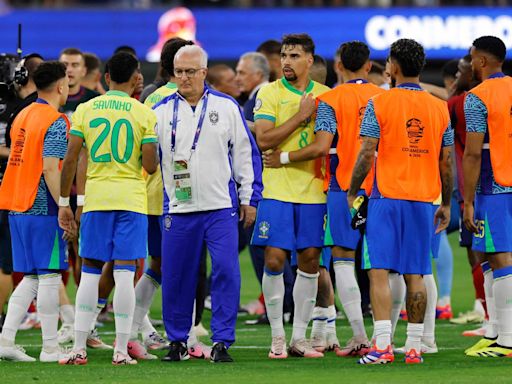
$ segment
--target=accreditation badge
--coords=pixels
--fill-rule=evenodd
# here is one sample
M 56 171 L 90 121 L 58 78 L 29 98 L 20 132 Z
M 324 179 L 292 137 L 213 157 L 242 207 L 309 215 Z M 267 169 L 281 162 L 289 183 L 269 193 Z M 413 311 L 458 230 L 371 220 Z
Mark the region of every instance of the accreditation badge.
M 192 188 L 191 177 L 188 160 L 176 160 L 173 162 L 174 166 L 174 172 L 175 194 L 176 200 L 178 204 L 182 204 L 190 202 L 192 199 Z

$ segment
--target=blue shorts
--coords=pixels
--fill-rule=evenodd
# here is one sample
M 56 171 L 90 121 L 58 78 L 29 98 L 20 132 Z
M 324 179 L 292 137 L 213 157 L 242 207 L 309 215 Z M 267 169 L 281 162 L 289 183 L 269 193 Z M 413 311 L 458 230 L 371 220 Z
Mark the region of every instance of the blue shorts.
M 331 263 L 332 255 L 332 251 L 330 247 L 324 247 L 322 249 L 319 266 L 326 268 L 329 272 Z
M 434 231 L 433 221 L 434 215 L 431 203 L 418 202 L 382 198 L 378 199 L 370 199 L 368 209 L 368 216 L 365 234 L 363 238 L 363 255 L 362 260 L 364 269 L 382 269 L 393 270 L 401 274 L 419 274 L 424 275 L 432 273 L 431 258 L 432 243 Z
M 325 240 L 324 244 L 327 246 L 338 246 L 352 250 L 356 249 L 361 238 L 361 231 L 352 229 L 351 224 L 352 217 L 348 206 L 347 197 L 347 192 L 343 191 L 329 191 L 327 194 L 327 219 L 325 233 Z M 362 190 L 358 195 L 365 193 Z
M 257 246 L 270 246 L 290 251 L 295 250 L 300 250 L 313 247 L 319 248 L 323 247 L 324 241 L 324 223 L 326 212 L 326 208 L 325 204 L 303 204 L 284 202 L 276 200 L 264 199 L 259 203 L 254 232 L 251 240 L 251 244 Z
M 57 216 L 21 215 L 9 215 L 10 233 L 11 233 L 13 260 L 13 270 L 27 274 L 41 274 L 41 271 L 50 271 L 66 270 L 68 267 L 68 258 L 66 242 L 62 239 L 63 231 L 59 226 Z
M 163 226 L 163 216 L 152 215 L 148 215 L 148 231 L 147 236 L 148 248 L 148 252 L 151 257 L 161 257 L 162 232 Z
M 475 201 L 475 224 L 480 232 L 473 234 L 472 245 L 473 250 L 486 253 L 505 252 L 512 252 L 512 193 L 490 195 L 476 194 Z
M 134 260 L 147 257 L 147 242 L 148 220 L 146 215 L 129 211 L 94 211 L 84 213 L 82 216 L 80 230 L 80 254 L 82 258 L 97 260 L 105 262 L 116 260 Z

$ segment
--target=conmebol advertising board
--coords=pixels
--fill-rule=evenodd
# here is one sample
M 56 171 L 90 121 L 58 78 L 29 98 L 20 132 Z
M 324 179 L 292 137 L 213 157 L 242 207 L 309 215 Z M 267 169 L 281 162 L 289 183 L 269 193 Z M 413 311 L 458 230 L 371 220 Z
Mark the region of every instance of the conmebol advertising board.
M 96 53 L 105 60 L 118 45 L 132 45 L 142 58 L 152 61 L 158 60 L 160 47 L 166 39 L 176 35 L 195 40 L 205 48 L 213 60 L 235 60 L 243 53 L 254 49 L 265 39 L 278 39 L 284 34 L 294 32 L 307 32 L 313 36 L 319 54 L 330 59 L 341 42 L 354 39 L 366 41 L 371 47 L 374 59 L 386 58 L 388 46 L 399 37 L 415 38 L 426 47 L 428 59 L 446 59 L 463 55 L 476 37 L 487 34 L 496 35 L 504 40 L 508 48 L 512 48 L 512 8 L 418 8 L 372 9 L 339 8 L 311 9 L 198 9 L 175 8 L 142 11 L 92 10 L 11 10 L 0 15 L 0 52 L 14 52 L 16 47 L 17 23 L 23 23 L 23 44 L 25 52 L 37 51 L 49 58 L 56 58 L 62 48 L 72 46 Z

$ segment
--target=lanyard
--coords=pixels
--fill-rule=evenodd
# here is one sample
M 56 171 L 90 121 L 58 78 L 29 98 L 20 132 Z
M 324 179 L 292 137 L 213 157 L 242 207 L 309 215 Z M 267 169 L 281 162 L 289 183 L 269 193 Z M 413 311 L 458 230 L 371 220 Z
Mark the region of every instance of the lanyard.
M 203 102 L 202 107 L 201 113 L 199 119 L 193 142 L 191 149 L 191 155 L 195 151 L 202 128 L 206 112 L 208 99 L 208 91 L 206 91 Z M 173 118 L 171 134 L 171 151 L 174 156 L 175 151 L 176 141 L 176 133 L 178 118 L 179 96 L 176 96 L 174 103 Z

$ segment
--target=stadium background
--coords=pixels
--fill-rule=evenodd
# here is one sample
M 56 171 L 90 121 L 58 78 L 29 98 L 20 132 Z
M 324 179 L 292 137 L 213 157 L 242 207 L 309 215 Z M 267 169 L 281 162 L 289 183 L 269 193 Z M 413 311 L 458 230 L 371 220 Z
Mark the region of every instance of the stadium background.
M 253 50 L 265 39 L 279 39 L 284 33 L 305 31 L 312 35 L 317 45 L 317 52 L 331 63 L 334 52 L 342 41 L 354 39 L 364 40 L 371 46 L 373 59 L 385 60 L 387 46 L 398 37 L 414 37 L 427 47 L 428 64 L 423 80 L 441 84 L 440 68 L 445 61 L 464 55 L 475 37 L 485 34 L 501 36 L 512 53 L 512 10 L 510 1 L 498 2 L 502 7 L 493 8 L 494 1 L 466 3 L 477 7 L 464 7 L 461 1 L 441 3 L 458 7 L 439 7 L 436 0 L 397 1 L 373 0 L 294 1 L 290 0 L 196 1 L 186 2 L 193 16 L 177 24 L 163 16 L 179 4 L 162 1 L 138 0 L 114 1 L 23 1 L 0 2 L 0 52 L 15 54 L 18 22 L 23 24 L 23 53 L 38 51 L 47 59 L 57 58 L 61 49 L 71 46 L 96 53 L 105 61 L 116 47 L 125 44 L 134 46 L 142 60 L 146 83 L 153 81 L 157 65 L 151 62 L 151 48 L 160 40 L 172 37 L 172 33 L 181 32 L 185 38 L 194 38 L 186 33 L 194 32 L 196 40 L 209 52 L 212 63 L 224 62 L 233 66 L 242 53 Z M 28 365 L 0 362 L 0 376 L 3 383 L 28 382 L 74 383 L 87 382 L 129 383 L 134 382 L 259 382 L 272 383 L 295 382 L 434 383 L 460 383 L 488 381 L 510 383 L 510 362 L 497 359 L 471 359 L 462 354 L 463 349 L 473 344 L 474 339 L 460 337 L 461 332 L 474 326 L 455 326 L 442 321 L 438 322 L 437 337 L 440 353 L 426 358 L 426 363 L 419 367 L 408 367 L 399 362 L 387 367 L 358 367 L 353 359 L 340 359 L 330 354 L 320 361 L 289 359 L 285 362 L 270 361 L 266 358 L 270 333 L 268 325 L 250 328 L 242 324 L 248 317 L 241 317 L 237 329 L 237 342 L 232 349 L 236 364 L 225 366 L 214 366 L 203 361 L 192 361 L 176 365 L 150 361 L 131 367 L 116 368 L 111 366 L 109 352 L 91 351 L 90 364 L 85 367 L 63 367 L 38 363 Z M 472 307 L 473 293 L 469 267 L 464 251 L 458 247 L 457 234 L 452 232 L 450 240 L 454 253 L 454 278 L 452 298 L 454 314 Z M 242 303 L 253 300 L 260 291 L 247 253 L 241 253 Z M 36 330 L 19 332 L 18 342 L 26 347 L 28 353 L 35 356 L 40 350 L 40 332 Z M 349 333 L 346 320 L 338 321 L 338 337 L 345 342 Z M 113 322 L 100 329 L 106 342 L 113 342 Z M 405 322 L 400 322 L 395 342 L 399 345 L 404 342 Z M 152 318 L 160 317 L 159 296 L 152 306 Z M 205 313 L 205 325 L 209 326 L 209 312 Z M 371 333 L 371 322 L 366 318 L 366 327 Z M 70 297 L 74 297 L 74 287 L 69 285 Z M 364 5 L 382 5 L 378 8 L 368 8 Z M 331 72 L 328 82 L 332 84 L 334 79 Z M 504 68 L 511 70 L 510 60 Z M 398 9 L 390 5 L 402 5 Z M 283 5 L 289 8 L 274 8 Z M 345 4 L 353 8 L 340 7 Z

